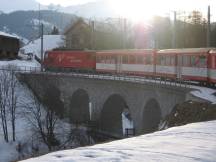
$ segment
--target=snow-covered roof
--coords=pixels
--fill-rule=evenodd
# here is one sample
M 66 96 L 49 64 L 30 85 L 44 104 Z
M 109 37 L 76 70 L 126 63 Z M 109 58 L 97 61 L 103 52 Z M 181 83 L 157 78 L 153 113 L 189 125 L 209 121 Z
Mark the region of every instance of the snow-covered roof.
M 190 162 L 203 161 L 213 162 L 216 158 L 216 121 L 209 121 L 211 122 L 206 122 L 190 124 L 184 126 L 171 128 L 164 131 L 161 131 L 150 134 L 144 135 L 137 137 L 97 145 L 89 147 L 84 147 L 76 149 L 70 150 L 61 151 L 52 153 L 36 158 L 25 160 L 22 162 L 55 162 L 59 161 L 64 162 L 84 162 L 88 161 L 95 162 L 105 162 L 109 161 L 128 162 L 143 162 L 141 161 L 150 162 L 174 162 L 185 161 Z
M 19 37 L 13 35 L 0 31 L 0 36 L 2 36 L 14 38 L 19 39 Z
M 60 35 L 44 35 L 43 38 L 44 38 L 43 41 L 43 48 L 44 52 L 48 50 L 51 50 L 58 47 L 64 46 L 64 36 Z M 25 46 L 21 48 L 22 51 L 23 49 L 25 53 L 32 53 L 38 57 L 40 58 L 41 52 L 41 38 L 39 38 L 31 42 Z

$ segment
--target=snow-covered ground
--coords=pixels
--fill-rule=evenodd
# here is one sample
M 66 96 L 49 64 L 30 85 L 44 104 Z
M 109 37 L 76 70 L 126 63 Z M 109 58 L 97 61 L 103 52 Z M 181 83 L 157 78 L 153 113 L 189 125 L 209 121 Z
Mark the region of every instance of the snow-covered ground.
M 51 50 L 55 48 L 64 46 L 64 37 L 61 35 L 44 35 L 44 41 L 43 39 L 44 44 L 43 45 L 43 49 L 44 51 Z M 27 45 L 21 48 L 21 51 L 25 50 L 24 51 L 24 53 L 32 53 L 38 57 L 39 59 L 41 56 L 40 57 L 41 53 L 41 46 L 40 48 L 41 43 L 41 39 L 39 39 L 41 38 L 37 39 L 31 42 Z
M 34 59 L 32 60 L 27 61 L 25 60 L 18 60 L 4 61 L 0 61 L 0 69 L 5 68 L 7 66 L 13 66 L 20 67 L 18 68 L 23 70 L 32 68 L 32 69 L 41 67 L 40 66 L 40 64 L 36 61 Z
M 29 125 L 23 117 L 22 114 L 22 106 L 20 105 L 24 105 L 25 102 L 29 102 L 30 100 L 30 95 L 29 97 L 30 91 L 26 88 L 24 87 L 20 84 L 18 84 L 16 91 L 18 98 L 18 105 L 17 112 L 18 112 L 17 116 L 16 125 L 16 142 L 12 142 L 11 140 L 11 136 L 10 136 L 9 137 L 10 141 L 11 142 L 7 143 L 4 141 L 2 128 L 0 125 L 0 162 L 9 162 L 13 160 L 17 160 L 19 157 L 20 156 L 16 148 L 19 142 L 26 143 L 27 143 L 31 141 L 32 133 L 31 129 Z M 8 123 L 8 127 L 9 135 L 12 135 L 11 134 L 12 130 L 11 129 L 11 125 L 12 124 Z M 28 152 L 28 149 L 30 148 L 27 147 L 25 152 Z
M 18 96 L 17 109 L 16 130 L 16 142 L 12 142 L 11 140 L 11 136 L 9 136 L 10 141 L 11 142 L 7 143 L 4 141 L 2 128 L 0 125 L 0 162 L 9 162 L 13 160 L 17 160 L 21 155 L 18 152 L 16 148 L 19 142 L 28 144 L 31 142 L 33 134 L 32 135 L 31 127 L 23 116 L 23 105 L 25 105 L 25 103 L 31 102 L 31 98 L 30 95 L 31 93 L 29 89 L 20 84 L 19 83 L 17 87 L 15 92 L 17 95 L 15 96 Z M 10 65 L 14 66 L 18 66 L 20 68 L 24 70 L 24 66 L 26 69 L 26 67 L 30 68 L 39 67 L 39 64 L 34 60 L 30 61 L 14 60 L 12 61 L 0 61 L 0 69 L 3 69 Z M 11 127 L 10 122 L 8 126 L 9 135 L 11 135 Z M 26 153 L 30 152 L 29 146 L 25 148 L 24 152 Z
M 136 137 L 112 142 L 93 146 L 89 147 L 85 147 L 72 150 L 68 150 L 51 153 L 40 157 L 22 161 L 23 162 L 87 162 L 85 161 L 94 162 L 136 162 L 198 162 L 196 161 L 205 162 L 215 162 L 216 158 L 216 121 L 207 122 L 190 124 L 184 126 L 171 128 L 166 130 Z

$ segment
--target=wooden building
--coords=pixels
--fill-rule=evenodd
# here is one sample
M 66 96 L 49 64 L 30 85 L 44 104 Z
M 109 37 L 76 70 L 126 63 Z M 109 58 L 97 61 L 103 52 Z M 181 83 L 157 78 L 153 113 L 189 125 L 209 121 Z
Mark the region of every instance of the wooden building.
M 122 34 L 121 27 L 117 24 L 109 22 L 88 21 L 86 21 L 80 18 L 67 29 L 64 34 L 65 34 L 66 42 L 66 48 L 69 49 L 88 49 L 99 50 L 114 49 L 118 49 L 122 48 Z
M 66 47 L 69 49 L 91 49 L 91 29 L 89 25 L 84 20 L 80 19 L 76 21 L 71 27 L 66 30 L 64 34 L 65 34 L 66 40 Z
M 19 39 L 16 37 L 12 35 L 2 32 L 0 32 L 0 59 L 9 58 L 9 59 L 16 58 L 18 56 L 19 46 Z

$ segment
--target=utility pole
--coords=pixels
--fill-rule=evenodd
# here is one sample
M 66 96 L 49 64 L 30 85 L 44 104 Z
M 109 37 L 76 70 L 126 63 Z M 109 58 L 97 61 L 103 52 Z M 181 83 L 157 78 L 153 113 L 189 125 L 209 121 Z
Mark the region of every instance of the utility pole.
M 176 11 L 174 11 L 174 17 L 173 30 L 172 44 L 172 48 L 176 48 Z
M 40 61 L 41 67 L 41 71 L 43 71 L 43 42 L 44 28 L 43 30 L 44 26 L 43 28 L 43 23 L 41 23 L 41 17 L 40 6 L 40 2 L 39 4 L 39 37 L 41 37 L 41 56 Z
M 43 28 L 43 23 L 41 23 L 41 71 L 43 71 L 43 31 L 44 33 Z
M 211 29 L 210 24 L 211 26 L 210 13 L 210 6 L 208 6 L 208 15 L 207 28 L 207 45 L 206 43 L 207 47 L 210 47 L 210 35 Z
M 126 47 L 126 41 L 127 35 L 126 37 L 127 33 L 126 30 L 127 32 L 127 20 L 125 17 L 123 20 L 123 49 L 127 48 Z
M 39 25 L 38 23 L 39 27 L 38 30 L 39 28 L 38 33 L 39 38 L 41 34 L 40 24 L 41 26 L 41 17 L 40 6 L 40 2 L 39 5 L 39 11 L 38 15 Z
M 94 20 L 89 22 L 91 22 L 91 49 L 94 50 L 95 48 L 95 24 Z

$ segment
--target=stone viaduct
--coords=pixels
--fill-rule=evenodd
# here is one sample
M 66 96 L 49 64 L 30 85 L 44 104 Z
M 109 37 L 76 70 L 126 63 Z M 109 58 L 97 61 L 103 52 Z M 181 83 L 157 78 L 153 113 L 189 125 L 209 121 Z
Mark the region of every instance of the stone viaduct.
M 45 95 L 51 97 L 50 99 L 54 101 L 59 100 L 60 105 L 58 111 L 63 112 L 63 116 L 69 119 L 73 122 L 83 122 L 91 120 L 97 122 L 101 130 L 108 132 L 114 135 L 122 136 L 122 112 L 126 109 L 130 112 L 130 116 L 133 121 L 136 136 L 138 135 L 155 130 L 162 119 L 171 112 L 176 105 L 185 101 L 187 95 L 190 90 L 189 88 L 158 84 L 150 83 L 138 83 L 125 81 L 105 79 L 81 77 L 82 76 L 74 76 L 67 74 L 58 75 L 53 73 L 45 74 L 36 73 L 34 74 L 19 74 L 19 78 L 23 81 L 42 99 Z M 50 91 L 50 95 L 45 92 Z M 57 96 L 56 98 L 52 96 Z

